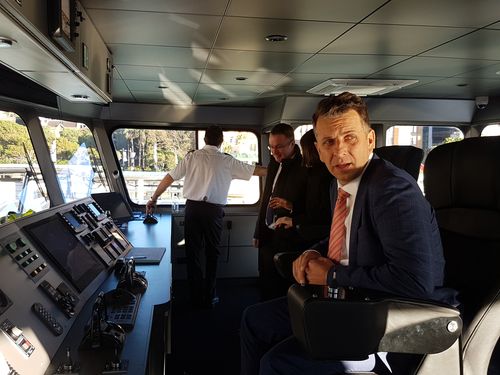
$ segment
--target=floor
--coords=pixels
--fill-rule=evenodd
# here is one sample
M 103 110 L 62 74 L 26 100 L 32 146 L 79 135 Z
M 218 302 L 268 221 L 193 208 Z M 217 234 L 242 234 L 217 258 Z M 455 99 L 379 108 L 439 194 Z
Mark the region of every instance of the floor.
M 256 279 L 219 279 L 217 283 L 217 291 L 220 301 L 212 310 L 193 310 L 189 303 L 187 285 L 185 281 L 174 281 L 173 286 L 171 353 L 167 360 L 167 375 L 196 375 L 200 374 L 235 375 L 239 374 L 240 349 L 239 340 L 239 331 L 241 315 L 245 307 L 259 301 L 259 296 Z

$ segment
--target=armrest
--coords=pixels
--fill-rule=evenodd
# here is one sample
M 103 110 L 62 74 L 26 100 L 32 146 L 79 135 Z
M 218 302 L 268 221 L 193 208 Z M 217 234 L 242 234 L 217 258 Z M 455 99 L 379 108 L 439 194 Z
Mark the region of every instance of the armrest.
M 300 256 L 301 252 L 282 252 L 274 255 L 273 260 L 276 268 L 278 272 L 281 276 L 287 280 L 295 281 L 294 280 L 292 269 L 292 262 Z
M 380 351 L 423 354 L 440 352 L 450 347 L 460 335 L 463 323 L 456 308 L 425 301 L 396 298 L 364 299 L 357 297 L 352 299 L 328 299 L 319 297 L 306 288 L 295 284 L 288 290 L 288 302 L 293 333 L 309 354 L 316 359 L 362 359 L 373 353 Z

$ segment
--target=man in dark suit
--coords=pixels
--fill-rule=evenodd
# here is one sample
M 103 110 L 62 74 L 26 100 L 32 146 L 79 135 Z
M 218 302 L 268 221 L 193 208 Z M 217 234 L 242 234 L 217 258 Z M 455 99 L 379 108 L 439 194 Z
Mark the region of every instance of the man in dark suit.
M 299 251 L 302 240 L 294 227 L 275 226 L 275 221 L 280 217 L 297 215 L 302 213 L 304 209 L 306 180 L 305 170 L 302 166 L 302 157 L 299 147 L 295 144 L 293 128 L 287 124 L 281 123 L 274 126 L 269 135 L 269 149 L 271 154 L 266 181 L 256 225 L 253 244 L 259 249 L 258 263 L 259 267 L 259 281 L 262 301 L 285 295 L 290 283 L 279 275 L 274 265 L 273 257 L 276 253 L 286 251 Z
M 335 206 L 330 237 L 306 251 L 293 263 L 294 278 L 301 284 L 327 285 L 331 287 L 344 286 L 372 289 L 402 296 L 439 300 L 444 299 L 438 291 L 443 282 L 444 261 L 439 233 L 433 210 L 423 196 L 414 179 L 406 173 L 374 155 L 375 132 L 370 128 L 366 104 L 360 98 L 348 92 L 338 96 L 325 98 L 319 103 L 313 118 L 313 122 L 317 140 L 316 144 L 321 160 L 336 178 L 339 186 L 331 193 Z M 371 355 L 366 361 L 316 361 L 309 358 L 292 335 L 285 297 L 248 307 L 243 314 L 241 332 L 242 374 L 284 374 L 343 373 L 347 370 L 388 372 L 387 360 L 384 354 Z M 332 324 L 342 324 L 333 317 Z

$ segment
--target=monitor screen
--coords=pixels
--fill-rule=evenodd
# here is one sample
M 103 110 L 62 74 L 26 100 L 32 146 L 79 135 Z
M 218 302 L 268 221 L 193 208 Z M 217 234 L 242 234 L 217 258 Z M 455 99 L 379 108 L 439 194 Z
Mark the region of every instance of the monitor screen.
M 63 216 L 73 227 L 77 228 L 82 225 L 81 224 L 80 222 L 71 211 L 69 211 L 65 213 L 64 212 Z
M 58 215 L 53 215 L 51 217 L 29 225 L 24 228 L 28 234 L 38 246 L 59 268 L 79 292 L 82 292 L 97 276 L 105 268 L 101 262 L 93 256 L 69 229 Z
M 92 197 L 102 209 L 110 211 L 111 217 L 116 221 L 121 222 L 128 221 L 133 219 L 133 213 L 130 207 L 123 198 L 121 194 L 114 192 L 107 193 L 96 193 L 92 194 Z
M 93 214 L 97 217 L 102 214 L 98 208 L 96 207 L 94 203 L 90 203 L 89 202 L 88 207 Z

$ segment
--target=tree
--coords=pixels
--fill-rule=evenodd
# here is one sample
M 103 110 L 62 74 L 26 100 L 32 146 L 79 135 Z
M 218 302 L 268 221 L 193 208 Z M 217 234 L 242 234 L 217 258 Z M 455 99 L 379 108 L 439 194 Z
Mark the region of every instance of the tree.
M 2 136 L 0 139 L 0 163 L 5 164 L 26 164 L 27 162 L 23 146 L 23 142 L 30 153 L 30 156 L 34 156 L 32 145 L 27 130 L 20 125 L 10 121 L 0 120 L 0 133 Z

